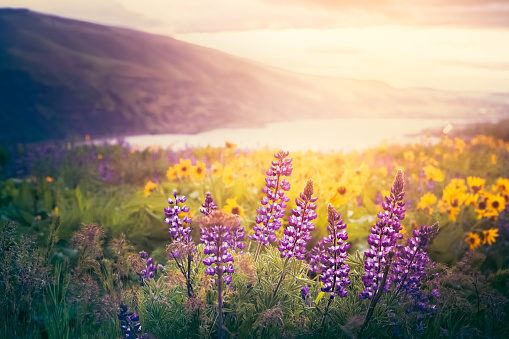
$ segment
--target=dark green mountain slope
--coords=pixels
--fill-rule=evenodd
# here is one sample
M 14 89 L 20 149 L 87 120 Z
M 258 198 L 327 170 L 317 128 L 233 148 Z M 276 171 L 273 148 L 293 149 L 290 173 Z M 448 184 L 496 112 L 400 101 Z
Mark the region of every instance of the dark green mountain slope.
M 502 114 L 507 106 L 507 95 L 467 95 L 423 89 L 398 90 L 378 82 L 349 80 L 301 75 L 276 69 L 210 49 L 182 42 L 168 37 L 34 13 L 27 10 L 0 9 L 0 142 L 33 141 L 89 134 L 95 137 L 156 133 L 194 133 L 221 127 L 251 126 L 288 119 L 339 117 L 403 117 L 468 117 L 475 116 L 482 106 L 491 114 Z

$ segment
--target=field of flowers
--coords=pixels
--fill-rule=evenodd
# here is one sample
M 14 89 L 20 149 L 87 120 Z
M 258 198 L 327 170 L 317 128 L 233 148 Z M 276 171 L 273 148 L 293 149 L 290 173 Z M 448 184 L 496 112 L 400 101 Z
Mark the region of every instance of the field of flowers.
M 305 337 L 502 338 L 509 329 L 509 206 L 509 144 L 481 134 L 469 140 L 444 138 L 438 144 L 388 145 L 351 153 L 287 152 L 280 150 L 242 150 L 229 141 L 224 147 L 175 150 L 150 147 L 146 149 L 120 141 L 117 145 L 67 144 L 51 143 L 0 148 L 0 328 L 5 338 L 291 338 Z

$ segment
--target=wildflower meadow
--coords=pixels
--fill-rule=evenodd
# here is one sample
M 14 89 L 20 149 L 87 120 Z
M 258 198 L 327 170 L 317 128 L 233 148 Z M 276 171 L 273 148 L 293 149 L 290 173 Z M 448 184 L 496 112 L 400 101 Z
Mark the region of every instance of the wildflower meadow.
M 120 140 L 115 144 L 94 144 L 87 135 L 81 143 L 51 142 L 0 147 L 0 333 L 3 338 L 425 338 L 504 338 L 509 330 L 509 143 L 489 136 L 480 135 L 467 139 L 443 137 L 438 143 L 384 144 L 362 151 L 332 152 L 241 149 L 229 141 L 222 147 L 187 148 L 179 150 L 154 146 L 143 148 Z

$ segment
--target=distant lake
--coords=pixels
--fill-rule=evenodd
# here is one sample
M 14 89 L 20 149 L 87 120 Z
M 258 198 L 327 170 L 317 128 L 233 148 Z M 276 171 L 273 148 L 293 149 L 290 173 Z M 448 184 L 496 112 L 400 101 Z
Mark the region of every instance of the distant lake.
M 423 130 L 440 130 L 449 125 L 453 129 L 460 125 L 477 122 L 472 120 L 418 119 L 328 119 L 326 120 L 306 120 L 272 123 L 260 128 L 238 128 L 218 129 L 193 135 L 181 134 L 147 135 L 125 137 L 126 142 L 143 147 L 154 146 L 171 147 L 178 149 L 189 147 L 204 147 L 209 145 L 213 147 L 225 146 L 225 141 L 233 142 L 243 149 L 256 149 L 265 147 L 274 148 L 281 148 L 291 151 L 303 150 L 328 151 L 336 151 L 340 150 L 349 151 L 354 149 L 361 150 L 376 146 L 385 140 L 389 143 L 437 142 L 438 137 L 427 137 Z

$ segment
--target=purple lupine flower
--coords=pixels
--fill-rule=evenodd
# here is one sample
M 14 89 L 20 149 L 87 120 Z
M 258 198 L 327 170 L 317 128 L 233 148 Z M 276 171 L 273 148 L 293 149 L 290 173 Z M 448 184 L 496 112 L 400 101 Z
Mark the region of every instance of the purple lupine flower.
M 427 182 L 427 188 L 429 191 L 433 191 L 435 186 L 435 181 L 431 179 Z
M 200 224 L 201 236 L 200 241 L 205 245 L 204 254 L 209 256 L 203 260 L 203 264 L 208 266 L 205 271 L 206 274 L 211 276 L 218 275 L 227 285 L 231 284 L 232 274 L 234 273 L 233 264 L 233 257 L 232 253 L 235 248 L 230 246 L 236 244 L 233 233 L 241 227 L 240 219 L 236 216 L 220 211 L 214 211 L 206 217 L 200 219 Z M 216 284 L 218 283 L 216 278 Z
M 294 257 L 300 260 L 304 260 L 307 253 L 306 248 L 307 243 L 312 239 L 310 232 L 316 229 L 312 221 L 317 218 L 317 214 L 315 212 L 317 205 L 313 202 L 316 202 L 318 198 L 312 196 L 314 192 L 313 187 L 313 180 L 309 179 L 306 184 L 304 191 L 300 195 L 300 200 L 296 197 L 296 208 L 291 210 L 292 214 L 289 219 L 289 226 L 284 230 L 284 234 L 279 243 L 278 250 L 279 248 L 281 258 L 290 258 Z
M 208 266 L 205 271 L 206 275 L 216 276 L 215 281 L 217 286 L 218 298 L 218 315 L 217 319 L 218 327 L 218 337 L 222 339 L 223 323 L 223 283 L 230 286 L 231 290 L 232 274 L 234 273 L 233 262 L 233 248 L 230 247 L 231 240 L 234 238 L 233 231 L 240 228 L 240 220 L 238 216 L 227 213 L 223 211 L 214 211 L 206 217 L 200 219 L 201 241 L 205 246 L 204 253 L 208 257 L 203 260 L 203 264 Z
M 311 307 L 311 303 L 309 289 L 308 285 L 307 284 L 301 288 L 301 298 L 305 301 L 307 301 L 308 307 Z
M 138 334 L 142 332 L 142 326 L 139 322 L 139 317 L 136 312 L 132 313 L 128 311 L 128 307 L 122 303 L 119 310 L 117 315 L 121 325 L 121 328 L 124 334 L 124 338 L 138 338 Z
M 100 176 L 101 180 L 101 181 L 106 182 L 112 181 L 114 178 L 114 172 L 111 168 L 111 159 L 109 158 L 104 158 L 99 161 L 98 166 L 98 172 Z
M 289 199 L 285 194 L 290 189 L 290 185 L 287 179 L 280 180 L 282 176 L 290 176 L 292 172 L 292 158 L 285 159 L 290 153 L 281 150 L 274 155 L 277 161 L 272 161 L 270 169 L 266 172 L 267 178 L 265 179 L 266 185 L 261 191 L 267 195 L 261 200 L 261 206 L 257 209 L 256 226 L 253 227 L 254 234 L 248 237 L 258 243 L 257 252 L 254 256 L 256 260 L 262 245 L 266 245 L 270 242 L 275 242 L 277 239 L 273 233 L 280 228 L 282 223 L 281 219 L 284 217 L 286 205 Z
M 363 205 L 362 198 L 361 196 L 357 196 L 356 203 L 358 207 L 362 207 Z
M 191 224 L 192 219 L 186 216 L 181 220 L 179 214 L 182 212 L 188 213 L 190 209 L 187 205 L 179 206 L 187 201 L 186 197 L 182 196 L 178 197 L 176 190 L 174 193 L 174 200 L 168 197 L 168 203 L 171 205 L 164 209 L 165 215 L 166 216 L 165 223 L 170 226 L 169 231 L 170 236 L 174 241 L 182 244 L 186 247 L 192 247 L 185 249 L 190 250 L 194 245 L 191 236 L 191 227 L 184 227 L 184 223 Z
M 413 236 L 407 240 L 408 245 L 404 247 L 400 245 L 396 254 L 397 260 L 393 262 L 392 269 L 392 282 L 397 285 L 396 296 L 404 289 L 406 294 L 412 296 L 416 302 L 417 308 L 425 312 L 433 311 L 434 307 L 427 305 L 428 298 L 422 295 L 419 284 L 421 280 L 426 274 L 425 270 L 428 268 L 430 259 L 426 250 L 429 243 L 437 234 L 439 226 L 438 222 L 430 226 L 421 225 L 420 230 L 414 230 L 412 233 Z M 435 298 L 439 297 L 438 291 L 433 289 L 432 294 Z
M 154 263 L 154 261 L 152 257 L 148 257 L 147 253 L 145 251 L 141 251 L 143 252 L 140 252 L 140 258 L 143 259 L 144 264 L 145 262 L 145 267 L 141 266 L 139 267 L 142 268 L 141 275 L 143 279 L 143 280 L 147 280 L 149 281 L 154 278 L 155 274 L 157 271 L 157 267 Z
M 192 239 L 190 226 L 184 227 L 184 223 L 190 224 L 192 220 L 187 215 L 182 219 L 178 216 L 183 212 L 187 213 L 190 209 L 187 205 L 179 206 L 187 201 L 186 196 L 177 196 L 177 192 L 174 192 L 174 200 L 168 197 L 168 203 L 171 205 L 164 209 L 166 218 L 165 220 L 166 224 L 170 225 L 169 232 L 172 242 L 167 247 L 169 258 L 174 261 L 185 278 L 189 297 L 193 297 L 193 290 L 191 282 L 191 277 L 190 266 L 193 259 L 192 253 L 196 251 Z
M 346 241 L 348 238 L 346 231 L 346 224 L 344 224 L 340 214 L 334 208 L 330 203 L 328 206 L 328 220 L 329 224 L 327 228 L 329 232 L 328 236 L 322 238 L 312 251 L 310 255 L 310 265 L 315 272 L 320 274 L 320 280 L 323 284 L 322 291 L 330 293 L 330 299 L 334 299 L 336 296 L 343 297 L 347 296 L 346 286 L 350 284 L 348 277 L 350 268 L 344 261 L 347 255 L 347 251 L 350 246 Z
M 200 212 L 206 216 L 210 215 L 211 214 L 213 210 L 217 210 L 217 206 L 213 199 L 212 195 L 210 192 L 206 192 L 205 195 L 204 203 L 201 205 Z
M 360 299 L 372 299 L 378 291 L 384 275 L 384 267 L 389 264 L 389 253 L 393 253 L 397 240 L 403 238 L 399 232 L 401 229 L 401 222 L 404 218 L 404 180 L 403 172 L 399 169 L 390 192 L 390 197 L 385 197 L 385 201 L 381 204 L 384 211 L 377 215 L 379 219 L 371 229 L 368 238 L 369 249 L 363 253 L 367 258 L 365 261 L 365 273 L 362 277 L 365 287 L 364 291 L 359 294 Z M 389 293 L 391 284 L 389 279 L 384 285 L 382 293 Z

